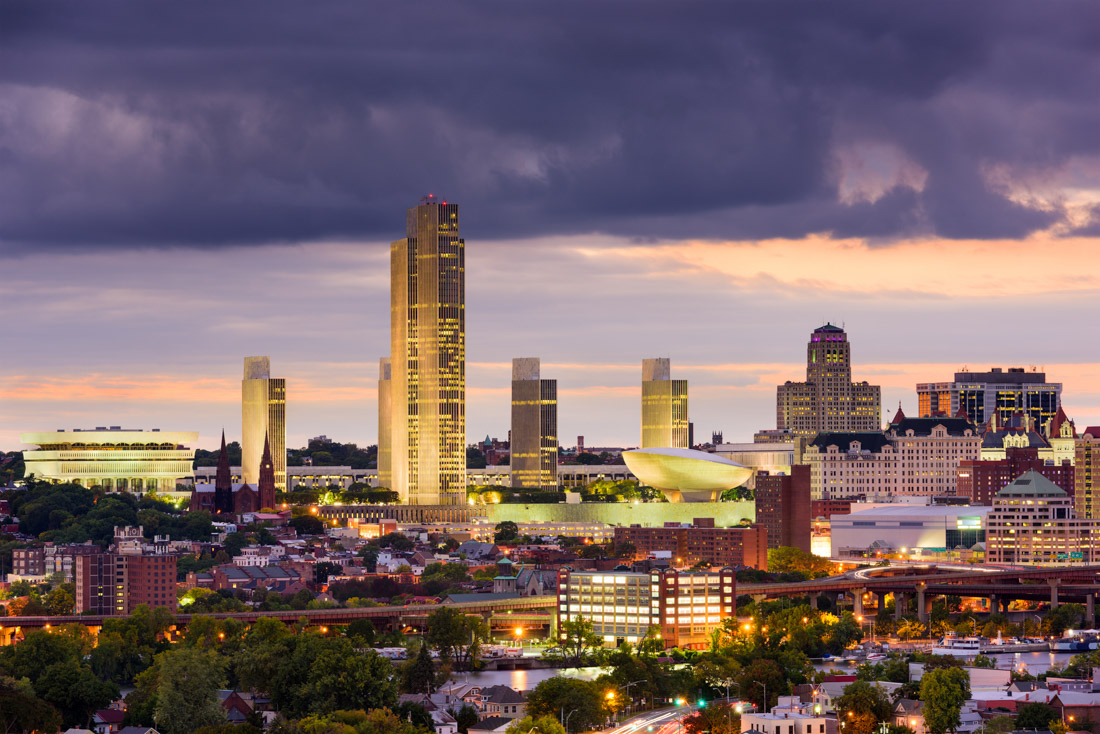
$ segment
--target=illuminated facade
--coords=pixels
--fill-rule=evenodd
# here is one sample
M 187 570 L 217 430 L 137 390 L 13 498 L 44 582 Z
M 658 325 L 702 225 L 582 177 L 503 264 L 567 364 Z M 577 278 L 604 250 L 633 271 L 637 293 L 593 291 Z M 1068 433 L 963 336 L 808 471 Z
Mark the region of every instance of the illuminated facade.
M 642 385 L 641 448 L 689 448 L 688 385 L 687 380 L 672 380 L 670 376 L 670 358 L 657 358 L 642 360 Z
M 391 244 L 391 384 L 392 408 L 391 451 L 391 486 L 406 503 L 417 505 L 453 505 L 465 502 L 465 385 L 464 242 L 459 235 L 459 206 L 428 197 L 407 211 L 407 236 Z
M 1078 517 L 1100 520 L 1100 427 L 1087 427 L 1084 433 L 1076 440 L 1075 477 L 1075 510 Z
M 513 358 L 510 453 L 512 487 L 553 489 L 557 488 L 558 449 L 557 426 L 557 381 L 540 378 L 540 360 L 536 358 Z
M 1041 427 L 1057 415 L 1060 405 L 1061 383 L 1047 383 L 1045 373 L 1017 367 L 1006 370 L 997 367 L 983 373 L 963 371 L 955 373 L 953 382 L 923 383 L 917 385 L 919 414 L 924 418 L 938 414 L 955 415 L 962 411 L 968 418 L 976 423 L 992 422 L 995 426 L 1005 426 L 1017 412 L 1027 415 L 1034 426 Z
M 656 448 L 624 451 L 622 457 L 630 471 L 644 484 L 661 490 L 669 502 L 713 502 L 718 500 L 722 492 L 742 485 L 753 475 L 751 470 L 716 454 L 684 448 Z
M 134 493 L 174 491 L 177 483 L 185 483 L 191 475 L 195 449 L 185 447 L 197 441 L 198 432 L 173 432 L 134 430 L 124 430 L 119 427 L 103 427 L 93 430 L 82 430 L 22 433 L 20 441 L 40 448 L 23 452 L 27 475 L 59 483 L 75 483 L 85 487 L 101 486 L 108 492 L 125 491 Z
M 287 486 L 286 463 L 286 379 L 270 377 L 270 357 L 245 357 L 242 384 L 242 460 L 243 482 L 254 487 L 259 484 L 261 463 L 264 451 L 265 440 L 268 441 L 274 466 L 276 491 L 286 491 Z
M 854 384 L 851 379 L 850 345 L 842 328 L 827 324 L 814 330 L 807 347 L 807 377 L 805 383 L 788 382 L 777 387 L 777 429 L 790 431 L 797 436 L 812 437 L 820 432 L 848 432 L 875 431 L 881 429 L 881 387 L 862 382 Z
M 1094 534 L 1100 530 L 1100 524 L 1095 520 L 1078 517 L 1074 511 L 1074 501 L 1068 494 L 1037 472 L 1028 471 L 994 496 L 992 509 L 988 516 L 986 559 L 988 563 L 1006 564 L 1054 565 L 1093 564 L 1100 555 L 1100 548 L 1094 544 Z
M 578 572 L 567 567 L 559 571 L 558 586 L 557 629 L 562 630 L 562 622 L 579 616 L 591 621 L 595 633 L 601 636 L 607 646 L 616 646 L 622 642 L 636 643 L 654 628 L 665 648 L 703 649 L 709 644 L 711 633 L 720 626 L 723 620 L 735 616 L 736 588 L 735 570 L 728 568 L 714 571 L 680 572 L 670 569 L 661 569 L 646 573 L 620 572 Z
M 849 514 L 833 514 L 830 519 L 831 558 L 864 557 L 875 552 L 894 553 L 917 556 L 962 553 L 985 541 L 987 521 L 992 508 L 979 506 L 909 505 L 899 503 L 861 508 L 859 504 L 853 505 Z
M 391 362 L 389 358 L 382 358 L 379 363 L 378 392 L 378 431 L 377 458 L 378 486 L 389 488 L 392 484 L 392 423 L 393 419 L 392 408 L 392 381 Z

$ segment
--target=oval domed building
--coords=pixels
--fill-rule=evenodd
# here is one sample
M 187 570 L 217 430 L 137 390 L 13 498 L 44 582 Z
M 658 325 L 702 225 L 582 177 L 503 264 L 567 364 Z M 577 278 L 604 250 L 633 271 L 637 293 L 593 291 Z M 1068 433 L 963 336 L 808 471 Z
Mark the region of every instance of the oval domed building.
M 622 457 L 629 469 L 642 483 L 661 490 L 670 502 L 698 502 L 717 501 L 723 491 L 743 485 L 752 476 L 752 470 L 730 460 L 711 453 L 686 448 L 649 448 L 624 451 Z

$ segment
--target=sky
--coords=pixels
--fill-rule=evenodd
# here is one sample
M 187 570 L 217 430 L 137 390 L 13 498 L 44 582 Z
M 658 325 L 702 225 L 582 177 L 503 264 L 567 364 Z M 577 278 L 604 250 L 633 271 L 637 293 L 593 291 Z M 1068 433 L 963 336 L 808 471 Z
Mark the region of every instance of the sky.
M 288 384 L 288 446 L 318 435 L 367 445 L 376 441 L 376 362 L 388 353 L 388 243 L 403 234 L 404 210 L 429 192 L 459 203 L 467 261 L 467 433 L 471 439 L 508 433 L 510 359 L 536 355 L 559 385 L 560 443 L 631 447 L 639 440 L 640 359 L 670 356 L 674 377 L 688 379 L 697 441 L 720 429 L 729 442 L 775 426 L 775 384 L 804 376 L 805 344 L 812 329 L 830 320 L 850 333 L 854 378 L 882 385 L 885 417 L 916 410 L 915 382 L 948 380 L 958 368 L 1038 366 L 1064 385 L 1063 404 L 1079 427 L 1100 424 L 1100 350 L 1095 323 L 1100 294 L 1100 13 L 1094 2 L 651 2 L 644 0 L 366 4 L 340 0 L 308 7 L 290 1 L 97 3 L 10 0 L 0 5 L 0 409 L 0 449 L 19 449 L 19 432 L 105 425 L 199 431 L 203 448 L 239 436 L 242 357 L 265 354 Z

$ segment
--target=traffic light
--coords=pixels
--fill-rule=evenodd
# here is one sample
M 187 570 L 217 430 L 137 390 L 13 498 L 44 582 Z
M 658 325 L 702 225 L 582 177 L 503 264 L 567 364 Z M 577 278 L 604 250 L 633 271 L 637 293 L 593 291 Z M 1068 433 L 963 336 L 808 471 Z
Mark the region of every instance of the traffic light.
M 706 702 L 704 699 L 699 699 L 698 704 L 699 708 L 705 708 Z
M 675 704 L 676 706 L 680 706 L 684 705 L 685 701 L 683 698 L 676 698 L 675 700 Z

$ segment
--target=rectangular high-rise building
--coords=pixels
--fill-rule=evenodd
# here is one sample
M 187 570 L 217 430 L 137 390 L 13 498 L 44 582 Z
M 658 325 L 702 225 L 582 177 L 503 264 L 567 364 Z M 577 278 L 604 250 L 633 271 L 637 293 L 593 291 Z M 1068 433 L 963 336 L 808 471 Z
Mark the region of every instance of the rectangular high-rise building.
M 1094 520 L 1100 520 L 1100 427 L 1093 426 L 1085 429 L 1084 433 L 1076 440 L 1075 469 L 1075 510 L 1078 517 Z
M 557 380 L 540 379 L 540 358 L 517 358 L 513 360 L 510 452 L 512 486 L 519 488 L 557 489 L 558 448 L 557 427 Z
M 387 358 L 381 358 L 379 364 L 379 374 L 377 386 L 378 402 L 378 431 L 377 452 L 376 456 L 379 487 L 390 488 L 392 484 L 392 379 L 391 360 Z
M 811 553 L 811 468 L 807 465 L 793 465 L 788 474 L 757 471 L 755 485 L 756 522 L 767 530 L 768 548 L 791 547 L 799 548 L 807 553 Z
M 270 357 L 245 357 L 242 388 L 242 481 L 254 488 L 258 487 L 261 461 L 263 456 L 265 440 L 268 442 L 274 466 L 276 492 L 286 492 L 286 383 L 284 378 L 270 378 Z
M 459 206 L 427 197 L 407 211 L 407 236 L 391 244 L 391 392 L 392 398 L 391 487 L 406 503 L 420 505 L 452 505 L 465 503 L 465 380 L 464 241 L 459 235 Z
M 688 380 L 671 380 L 670 358 L 657 358 L 642 360 L 642 385 L 641 448 L 689 448 L 688 395 Z
M 1041 430 L 1057 415 L 1060 405 L 1061 383 L 1047 383 L 1045 372 L 1027 371 L 1020 366 L 1006 369 L 993 368 L 988 372 L 955 372 L 953 382 L 921 383 L 916 386 L 920 416 L 946 415 L 953 416 L 963 411 L 969 420 L 978 424 L 991 423 L 998 427 L 1006 426 L 1017 413 L 1030 417 L 1033 430 Z
M 777 429 L 789 430 L 792 434 L 811 438 L 821 432 L 854 432 L 877 431 L 882 428 L 880 387 L 863 382 L 855 383 L 851 379 L 850 345 L 842 328 L 827 324 L 814 330 L 807 348 L 807 376 L 805 382 L 788 382 L 777 387 Z

